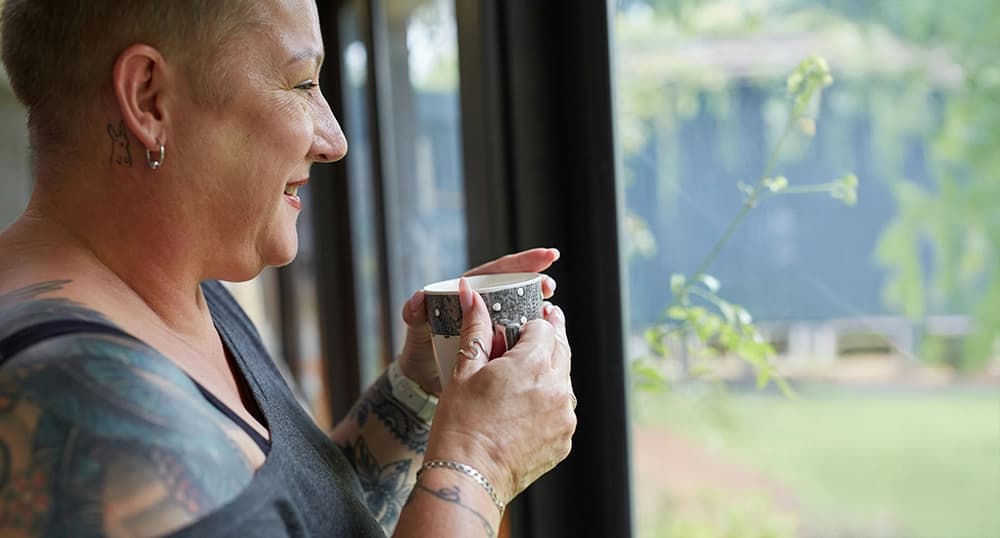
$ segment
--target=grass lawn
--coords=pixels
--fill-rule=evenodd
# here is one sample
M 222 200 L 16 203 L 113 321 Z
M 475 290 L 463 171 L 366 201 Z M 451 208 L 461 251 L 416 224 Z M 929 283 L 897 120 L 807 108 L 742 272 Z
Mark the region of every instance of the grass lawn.
M 814 523 L 846 529 L 864 529 L 874 520 L 889 521 L 900 538 L 1000 538 L 1000 391 L 952 389 L 932 392 L 857 390 L 800 387 L 798 400 L 757 393 L 698 394 L 677 390 L 663 394 L 637 394 L 633 404 L 633 415 L 641 425 L 668 427 L 790 486 Z

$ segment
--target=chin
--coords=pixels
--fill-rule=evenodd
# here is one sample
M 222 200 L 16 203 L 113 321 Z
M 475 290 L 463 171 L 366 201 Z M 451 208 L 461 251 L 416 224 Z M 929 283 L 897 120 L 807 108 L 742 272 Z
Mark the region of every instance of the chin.
M 297 234 L 293 231 L 289 236 L 273 243 L 261 251 L 261 259 L 264 266 L 273 266 L 278 267 L 287 265 L 293 261 L 298 251 L 298 239 Z
M 255 279 L 266 267 L 280 267 L 292 262 L 297 252 L 297 241 L 278 248 L 272 247 L 266 250 L 259 250 L 252 255 L 230 258 L 218 265 L 216 271 L 206 278 L 231 282 L 243 282 Z

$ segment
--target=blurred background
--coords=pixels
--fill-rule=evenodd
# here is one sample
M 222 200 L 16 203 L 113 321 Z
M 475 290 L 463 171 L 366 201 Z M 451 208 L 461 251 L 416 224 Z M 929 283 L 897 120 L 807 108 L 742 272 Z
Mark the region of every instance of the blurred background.
M 1000 171 L 1000 5 L 988 0 L 586 0 L 537 3 L 521 0 L 321 0 L 319 4 L 327 50 L 323 87 L 350 140 L 350 155 L 340 164 L 317 167 L 304 197 L 299 256 L 293 264 L 231 287 L 255 321 L 305 407 L 326 427 L 343 415 L 357 394 L 383 370 L 401 344 L 400 306 L 417 289 L 505 252 L 536 246 L 558 246 L 564 258 L 553 270 L 570 323 L 580 420 L 574 455 L 515 503 L 503 533 L 514 536 L 974 538 L 1000 536 Z M 789 116 L 788 75 L 811 53 L 825 58 L 834 80 L 808 112 L 813 125 L 798 125 L 780 148 L 770 174 L 787 178 L 790 190 L 856 174 L 856 205 L 822 192 L 769 197 L 755 204 L 708 269 L 726 302 L 744 307 L 771 353 L 764 360 L 795 394 L 755 386 L 757 370 L 740 354 L 693 344 L 685 332 L 665 350 L 648 334 L 674 322 L 666 310 L 677 301 L 670 275 L 694 273 L 746 203 L 745 186 L 759 182 Z M 9 224 L 23 208 L 32 187 L 24 115 L 0 75 L 0 227 Z
M 815 110 L 815 133 L 798 133 L 785 144 L 774 169 L 793 185 L 826 182 L 852 171 L 860 179 L 853 208 L 823 194 L 774 197 L 755 207 L 708 271 L 722 283 L 719 294 L 747 309 L 777 353 L 773 362 L 798 393 L 794 401 L 773 390 L 755 390 L 749 366 L 726 356 L 701 362 L 701 376 L 675 354 L 650 360 L 671 383 L 634 390 L 634 478 L 638 536 L 798 536 L 931 537 L 1000 535 L 1000 365 L 997 361 L 1000 216 L 1000 40 L 993 28 L 1000 20 L 996 2 L 783 0 L 761 1 L 622 0 L 615 16 L 617 111 L 624 183 L 630 360 L 650 356 L 643 330 L 664 320 L 671 293 L 669 274 L 692 272 L 739 209 L 744 196 L 736 185 L 757 182 L 789 113 L 784 80 L 801 59 L 814 52 L 827 60 L 834 79 Z

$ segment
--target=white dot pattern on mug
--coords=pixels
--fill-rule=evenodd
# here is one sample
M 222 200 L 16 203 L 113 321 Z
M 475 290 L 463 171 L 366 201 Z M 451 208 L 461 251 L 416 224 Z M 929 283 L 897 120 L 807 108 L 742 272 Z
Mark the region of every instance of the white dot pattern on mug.
M 525 285 L 481 293 L 493 322 L 506 326 L 512 324 L 519 325 L 525 323 L 529 320 L 541 318 L 541 307 L 544 300 L 542 296 L 540 280 Z M 433 335 L 459 335 L 461 330 L 461 308 L 457 294 L 439 295 L 430 293 L 425 299 L 429 322 Z

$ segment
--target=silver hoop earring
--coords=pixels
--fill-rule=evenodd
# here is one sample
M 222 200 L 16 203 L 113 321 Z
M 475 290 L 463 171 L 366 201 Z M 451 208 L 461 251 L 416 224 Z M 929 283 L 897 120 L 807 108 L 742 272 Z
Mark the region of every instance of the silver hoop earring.
M 153 160 L 150 150 L 148 149 L 145 150 L 148 165 L 152 170 L 156 170 L 162 166 L 165 156 L 165 148 L 163 144 L 159 144 L 159 155 L 158 159 Z

